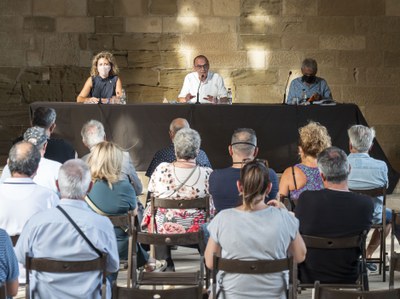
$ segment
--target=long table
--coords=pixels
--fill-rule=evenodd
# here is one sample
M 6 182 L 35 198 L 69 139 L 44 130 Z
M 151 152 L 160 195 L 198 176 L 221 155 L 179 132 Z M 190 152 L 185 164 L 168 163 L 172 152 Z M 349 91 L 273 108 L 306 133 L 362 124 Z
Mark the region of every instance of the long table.
M 229 167 L 231 160 L 227 150 L 233 130 L 242 127 L 249 127 L 256 131 L 258 139 L 259 153 L 258 157 L 267 159 L 271 168 L 280 173 L 287 167 L 294 164 L 298 161 L 297 147 L 298 135 L 298 128 L 306 124 L 310 120 L 317 121 L 326 126 L 331 136 L 333 145 L 340 147 L 348 153 L 348 143 L 347 130 L 351 125 L 358 124 L 367 125 L 366 121 L 358 107 L 353 104 L 340 104 L 333 106 L 295 106 L 267 104 L 203 105 L 173 104 L 144 104 L 106 105 L 54 102 L 35 102 L 30 105 L 31 113 L 39 106 L 53 107 L 57 112 L 57 124 L 55 135 L 69 140 L 74 146 L 80 157 L 88 152 L 82 143 L 80 132 L 84 123 L 91 119 L 99 120 L 104 124 L 108 141 L 112 140 L 129 151 L 138 171 L 145 171 L 156 151 L 166 146 L 171 142 L 168 135 L 169 125 L 172 119 L 179 117 L 187 118 L 192 128 L 198 131 L 202 138 L 202 147 L 207 153 L 214 168 Z M 375 143 L 371 153 L 373 157 L 386 161 L 389 168 L 389 192 L 392 192 L 399 178 L 399 174 L 391 166 L 379 144 Z

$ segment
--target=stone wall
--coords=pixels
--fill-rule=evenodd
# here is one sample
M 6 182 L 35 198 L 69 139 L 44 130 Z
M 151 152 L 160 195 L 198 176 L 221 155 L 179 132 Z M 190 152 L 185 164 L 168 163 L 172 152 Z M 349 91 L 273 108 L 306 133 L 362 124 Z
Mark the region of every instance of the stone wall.
M 293 71 L 292 79 L 298 75 L 300 62 L 306 57 L 315 57 L 319 63 L 319 75 L 326 78 L 338 102 L 355 103 L 360 106 L 369 124 L 376 127 L 378 139 L 395 167 L 400 170 L 400 134 L 398 88 L 400 81 L 400 0 L 195 0 L 0 0 L 0 102 L 0 156 L 6 155 L 11 140 L 28 126 L 28 104 L 34 101 L 74 101 L 88 75 L 92 55 L 101 50 L 110 50 L 116 55 L 124 87 L 127 91 L 129 102 L 160 102 L 164 97 L 171 100 L 176 98 L 186 73 L 191 70 L 193 57 L 200 53 L 209 57 L 212 69 L 222 74 L 228 87 L 234 90 L 234 102 L 269 103 L 280 103 L 289 69 Z

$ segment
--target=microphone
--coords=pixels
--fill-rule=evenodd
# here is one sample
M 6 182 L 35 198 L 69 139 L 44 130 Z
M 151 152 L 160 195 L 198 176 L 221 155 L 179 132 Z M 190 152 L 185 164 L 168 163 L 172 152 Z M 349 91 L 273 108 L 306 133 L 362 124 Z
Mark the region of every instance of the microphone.
M 286 92 L 288 85 L 289 79 L 292 73 L 292 71 L 289 71 L 287 79 L 285 86 L 284 94 L 283 99 L 283 103 L 281 104 L 286 104 Z
M 200 104 L 199 97 L 199 91 L 202 81 L 204 78 L 204 74 L 202 74 L 200 80 L 200 81 L 197 92 L 197 99 L 196 104 Z

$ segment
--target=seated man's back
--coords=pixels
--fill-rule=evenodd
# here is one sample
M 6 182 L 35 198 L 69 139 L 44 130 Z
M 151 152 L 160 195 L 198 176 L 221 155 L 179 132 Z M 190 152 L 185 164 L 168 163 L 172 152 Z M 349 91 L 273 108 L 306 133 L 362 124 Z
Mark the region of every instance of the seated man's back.
M 339 191 L 327 189 L 316 191 L 306 191 L 301 194 L 296 207 L 295 213 L 300 222 L 300 233 L 306 235 L 325 237 L 345 237 L 359 235 L 365 230 L 369 229 L 371 225 L 373 206 L 372 200 L 367 196 L 344 191 Z M 298 266 L 299 278 L 302 283 L 313 283 L 316 279 L 323 283 L 354 283 L 358 277 L 358 262 L 361 251 L 357 249 L 335 249 L 335 250 L 307 248 L 306 260 Z

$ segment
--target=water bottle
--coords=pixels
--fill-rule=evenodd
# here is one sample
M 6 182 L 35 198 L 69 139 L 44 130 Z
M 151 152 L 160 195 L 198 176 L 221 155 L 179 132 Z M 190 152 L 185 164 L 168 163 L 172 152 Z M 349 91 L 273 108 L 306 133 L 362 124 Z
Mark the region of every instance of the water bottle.
M 307 101 L 307 97 L 306 90 L 304 89 L 302 90 L 301 99 L 302 103 L 306 103 Z
M 231 104 L 230 105 L 232 104 L 232 92 L 231 88 L 228 88 L 227 93 L 227 104 Z
M 122 89 L 122 92 L 120 98 L 120 104 L 126 104 L 127 102 L 127 98 L 126 94 L 125 89 Z

